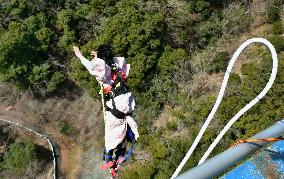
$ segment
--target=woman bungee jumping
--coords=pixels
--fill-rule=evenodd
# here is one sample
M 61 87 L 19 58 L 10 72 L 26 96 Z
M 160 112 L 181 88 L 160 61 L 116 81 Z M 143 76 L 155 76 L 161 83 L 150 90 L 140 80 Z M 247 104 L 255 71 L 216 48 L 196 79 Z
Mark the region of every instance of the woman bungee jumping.
M 134 145 L 134 141 L 139 137 L 137 125 L 133 117 L 133 113 L 135 105 L 135 101 L 133 96 L 126 84 L 130 68 L 130 65 L 126 63 L 125 57 L 114 57 L 112 48 L 109 44 L 105 44 L 98 47 L 97 51 L 92 51 L 91 54 L 93 57 L 92 61 L 87 60 L 82 54 L 78 47 L 74 46 L 73 50 L 76 56 L 80 59 L 82 64 L 83 64 L 92 76 L 93 74 L 100 85 L 102 86 L 104 95 L 103 99 L 106 109 L 104 117 L 105 119 L 105 139 L 104 162 L 100 169 L 106 169 L 110 168 L 112 176 L 115 177 L 117 170 L 121 163 L 125 161 L 130 155 L 125 156 L 126 152 L 126 147 L 127 141 L 131 141 Z M 129 153 L 131 153 L 133 146 L 132 147 Z M 113 152 L 116 155 L 113 157 Z

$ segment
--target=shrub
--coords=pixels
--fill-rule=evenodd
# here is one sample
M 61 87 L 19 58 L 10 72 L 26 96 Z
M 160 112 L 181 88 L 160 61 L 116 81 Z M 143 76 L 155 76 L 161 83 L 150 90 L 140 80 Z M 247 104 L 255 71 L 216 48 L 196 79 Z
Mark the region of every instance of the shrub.
M 54 92 L 63 81 L 65 81 L 65 77 L 63 73 L 59 72 L 54 72 L 52 75 L 52 76 L 49 82 L 48 82 L 46 91 L 49 93 Z
M 166 157 L 167 152 L 166 147 L 163 143 L 164 142 L 159 141 L 156 139 L 150 139 L 149 146 L 149 150 L 154 158 L 155 159 L 161 159 Z
M 281 0 L 269 0 L 271 1 L 267 1 L 266 8 L 266 18 L 268 22 L 268 23 L 272 23 L 280 20 L 281 16 L 282 2 Z
M 207 71 L 209 74 L 216 73 L 223 71 L 225 71 L 226 70 L 229 57 L 229 53 L 227 52 L 219 52 L 213 59 L 211 63 L 209 65 L 207 69 Z
M 65 135 L 69 136 L 73 135 L 76 131 L 75 127 L 69 123 L 65 121 L 60 121 L 58 125 L 59 128 L 61 133 Z
M 160 58 L 158 62 L 158 68 L 162 76 L 168 75 L 179 67 L 176 66 L 178 65 L 176 64 L 180 64 L 182 60 L 184 60 L 188 58 L 187 54 L 186 54 L 185 50 L 181 49 L 182 48 L 176 49 L 172 49 L 171 47 L 167 46 L 166 48 L 165 46 L 164 52 Z
M 278 52 L 284 49 L 284 38 L 281 36 L 277 35 L 273 35 L 269 37 L 268 36 L 268 40 L 272 43 L 275 48 L 276 51 Z
M 173 131 L 177 130 L 178 126 L 178 122 L 176 121 L 172 122 L 167 122 L 166 124 L 166 128 L 169 130 Z
M 242 75 L 252 75 L 252 73 L 254 73 L 257 69 L 256 65 L 255 65 L 251 63 L 245 63 L 247 64 L 243 64 L 241 69 Z
M 135 162 L 135 166 L 130 168 L 130 167 L 126 169 L 122 169 L 122 175 L 124 179 L 142 178 L 151 178 L 151 176 L 153 176 L 155 172 L 155 165 L 152 163 L 148 163 L 144 164 L 144 163 L 137 162 L 136 164 Z
M 45 63 L 39 66 L 34 66 L 31 72 L 32 72 L 28 78 L 30 85 L 32 85 L 34 89 L 34 91 L 39 93 L 43 95 L 54 92 L 58 87 L 65 79 L 65 77 L 63 73 L 59 72 L 53 72 L 52 68 L 51 70 L 51 65 Z
M 243 6 L 241 2 L 239 3 L 234 3 L 230 4 L 227 8 L 223 10 L 222 28 L 222 32 L 224 35 L 237 34 L 247 31 L 249 29 L 251 21 L 250 13 L 247 13 L 247 9 Z
M 241 85 L 242 81 L 239 75 L 233 72 L 230 75 L 228 86 L 226 90 L 226 94 L 229 95 L 237 93 L 237 92 L 239 89 Z
M 222 32 L 221 22 L 219 17 L 215 14 L 213 14 L 210 18 L 209 20 L 200 22 L 195 28 L 195 30 L 194 35 L 200 47 L 204 47 L 210 43 L 212 39 L 218 38 L 221 36 Z
M 282 34 L 283 33 L 283 29 L 282 22 L 280 21 L 276 21 L 278 22 L 273 23 L 272 28 L 272 33 L 276 35 L 278 34 Z
M 36 159 L 36 148 L 34 144 L 30 141 L 22 140 L 16 140 L 16 142 L 10 146 L 9 150 L 4 155 L 4 168 L 10 170 L 17 172 L 21 172 L 25 171 L 25 170 L 30 163 Z

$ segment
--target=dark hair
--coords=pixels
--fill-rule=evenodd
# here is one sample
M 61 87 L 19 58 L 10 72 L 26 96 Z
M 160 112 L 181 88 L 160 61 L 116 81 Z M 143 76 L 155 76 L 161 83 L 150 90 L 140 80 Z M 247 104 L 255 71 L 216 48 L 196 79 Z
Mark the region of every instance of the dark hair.
M 100 45 L 97 49 L 97 57 L 103 59 L 108 66 L 112 67 L 114 63 L 113 60 L 114 56 L 112 48 L 112 46 L 108 44 L 102 44 L 104 45 Z

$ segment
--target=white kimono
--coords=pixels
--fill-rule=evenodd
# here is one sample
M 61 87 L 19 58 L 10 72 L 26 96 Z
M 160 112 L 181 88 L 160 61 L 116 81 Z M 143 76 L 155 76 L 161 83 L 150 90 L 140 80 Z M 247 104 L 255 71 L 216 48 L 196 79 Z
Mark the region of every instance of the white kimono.
M 127 129 L 127 124 L 128 124 L 135 136 L 136 141 L 139 136 L 138 129 L 137 125 L 132 116 L 128 116 L 124 119 L 120 119 L 115 117 L 111 112 L 107 111 L 105 118 L 105 147 L 107 152 L 112 149 L 116 148 L 116 146 L 122 142 L 126 135 Z M 105 61 L 99 58 L 92 59 L 91 62 L 82 56 L 81 63 L 89 70 L 90 74 L 94 75 L 99 83 L 103 85 L 104 89 L 110 87 L 113 82 L 111 78 L 111 70 L 109 66 L 105 62 Z M 134 97 L 132 95 L 130 91 L 128 93 L 120 95 L 114 98 L 115 105 L 118 110 L 124 113 L 130 113 L 134 111 L 135 103 Z M 130 69 L 130 65 L 125 63 L 125 57 L 114 57 L 114 61 L 116 64 L 116 66 L 124 72 L 127 77 Z M 113 108 L 111 101 L 107 101 L 106 104 L 109 108 Z

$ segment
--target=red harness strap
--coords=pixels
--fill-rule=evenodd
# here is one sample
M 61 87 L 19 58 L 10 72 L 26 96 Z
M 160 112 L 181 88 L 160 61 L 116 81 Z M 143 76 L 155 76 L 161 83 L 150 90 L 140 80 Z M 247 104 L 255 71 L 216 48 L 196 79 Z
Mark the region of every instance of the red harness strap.
M 115 72 L 112 71 L 111 76 L 113 84 L 114 82 L 118 76 L 118 73 L 121 73 L 120 74 L 125 81 L 127 81 L 127 77 L 125 73 L 120 69 L 119 69 L 117 74 L 117 72 L 113 71 Z M 106 88 L 104 88 L 105 95 L 106 94 L 107 94 L 111 91 L 112 87 L 112 86 L 113 85 L 109 86 Z
M 112 72 L 111 75 L 112 81 L 116 81 L 114 80 L 118 77 L 118 73 L 116 72 Z M 124 80 L 127 81 L 127 78 L 124 72 L 120 69 L 118 71 L 121 75 Z
M 111 91 L 112 87 L 113 86 L 109 86 L 105 88 L 104 89 L 105 94 L 107 94 Z

